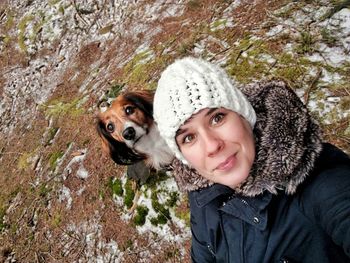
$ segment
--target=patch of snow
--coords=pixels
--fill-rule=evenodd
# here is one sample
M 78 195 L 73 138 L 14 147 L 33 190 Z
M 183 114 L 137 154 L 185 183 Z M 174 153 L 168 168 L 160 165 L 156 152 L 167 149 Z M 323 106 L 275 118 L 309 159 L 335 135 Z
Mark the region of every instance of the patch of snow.
M 68 175 L 72 173 L 72 166 L 75 164 L 79 164 L 79 167 L 77 172 L 77 176 L 82 179 L 85 179 L 89 177 L 89 175 L 87 171 L 84 167 L 82 163 L 86 157 L 87 151 L 87 149 L 82 149 L 81 151 L 80 149 L 80 154 L 73 157 L 67 165 L 62 173 L 63 179 L 64 180 L 66 179 Z
M 327 30 L 341 42 L 344 49 L 345 49 L 346 53 L 350 52 L 350 9 L 348 8 L 343 8 L 343 9 L 336 13 L 330 18 L 321 23 L 320 22 L 320 27 L 324 28 Z M 347 57 L 349 57 L 348 54 Z
M 221 60 L 217 57 L 217 54 L 212 53 L 209 48 L 211 44 L 214 44 L 219 46 L 224 50 L 229 50 L 230 46 L 226 41 L 213 37 L 215 36 L 210 35 L 206 38 L 202 39 L 198 42 L 194 44 L 194 48 L 193 51 L 196 56 L 201 57 L 204 53 L 208 60 L 214 57 L 215 57 L 215 60 Z M 223 57 L 225 57 L 225 54 L 222 54 Z M 225 59 L 223 58 L 220 59 L 223 60 L 221 59 Z
M 226 17 L 231 17 L 234 10 L 235 9 L 241 5 L 241 0 L 236 0 L 232 2 L 223 12 L 223 17 L 228 18 Z
M 76 262 L 100 263 L 107 262 L 121 262 L 123 258 L 124 253 L 119 250 L 117 242 L 113 240 L 111 240 L 108 242 L 102 238 L 102 226 L 97 212 L 90 220 L 69 225 L 64 233 L 62 237 L 63 243 L 67 245 L 65 245 L 62 252 L 64 256 L 68 256 L 71 252 L 72 247 L 76 247 L 75 248 L 83 246 L 85 248 L 81 252 L 81 254 Z
M 340 67 L 338 66 L 346 62 L 350 62 L 350 56 L 345 53 L 343 48 L 339 47 L 328 47 L 326 44 L 320 43 L 318 48 L 319 52 L 320 53 L 314 53 L 308 56 L 306 56 L 310 61 L 315 62 L 326 62 L 335 67 Z M 322 56 L 320 54 L 321 52 Z
M 63 162 L 67 157 L 70 153 L 74 145 L 74 143 L 71 143 L 68 147 L 67 149 L 61 158 L 57 161 L 57 165 L 55 169 L 54 173 L 57 173 L 58 169 L 59 169 Z M 65 169 L 62 175 L 64 180 L 66 179 L 66 178 L 64 174 L 66 169 Z
M 143 12 L 144 16 L 146 17 L 148 21 L 153 21 L 158 19 L 162 19 L 170 17 L 181 16 L 184 11 L 185 7 L 184 1 L 180 0 L 175 2 L 172 0 L 158 0 L 150 4 L 145 5 L 145 9 Z
M 80 166 L 77 172 L 77 176 L 81 179 L 86 179 L 90 176 L 88 172 L 85 168 L 84 166 L 80 165 Z
M 86 188 L 84 185 L 82 188 L 81 188 L 77 191 L 76 192 L 77 195 L 80 196 L 82 195 Z
M 233 19 L 232 17 L 227 19 L 225 18 L 221 18 L 214 21 L 210 24 L 210 30 L 213 32 L 227 28 L 230 28 L 234 26 Z
M 281 33 L 284 31 L 284 26 L 280 24 L 270 29 L 266 34 L 266 36 L 271 37 L 272 37 Z
M 49 65 L 48 60 L 51 58 L 45 57 L 35 60 L 31 60 L 29 63 L 29 67 L 23 68 L 18 67 L 8 71 L 4 75 L 8 81 L 4 84 L 4 89 L 0 103 L 1 114 L 0 117 L 0 122 L 4 124 L 0 126 L 0 131 L 4 133 L 11 133 L 18 123 L 25 123 L 28 125 L 31 121 L 32 117 L 36 111 L 38 105 L 46 101 L 54 88 L 51 81 L 47 78 L 42 78 Z M 51 76 L 53 81 L 55 76 Z M 21 120 L 26 120 L 25 122 Z
M 189 228 L 185 225 L 184 221 L 179 218 L 177 218 L 173 209 L 169 208 L 172 220 L 167 222 L 165 225 L 160 225 L 156 226 L 152 225 L 148 218 L 157 217 L 158 213 L 154 211 L 150 197 L 153 192 L 149 189 L 139 198 L 138 205 L 144 205 L 149 209 L 149 213 L 146 222 L 143 226 L 138 226 L 137 229 L 140 233 L 157 233 L 158 236 L 169 242 L 180 242 L 185 239 L 190 237 L 190 232 Z M 175 181 L 171 176 L 168 179 L 157 184 L 157 189 L 166 189 L 167 192 L 159 191 L 157 196 L 160 203 L 164 203 L 167 199 L 170 192 L 175 192 L 179 193 L 179 191 Z M 170 226 L 171 222 L 175 222 L 179 229 L 179 233 L 174 233 Z M 182 198 L 181 194 L 179 198 Z M 143 190 L 141 187 L 141 191 Z
M 177 217 L 173 208 L 169 208 L 170 215 L 172 220 L 168 220 L 166 224 L 162 225 L 160 224 L 155 226 L 150 222 L 150 218 L 154 218 L 158 216 L 158 214 L 154 209 L 152 205 L 151 195 L 154 190 L 150 189 L 146 189 L 146 186 L 142 186 L 140 190 L 141 194 L 137 202 L 138 206 L 142 205 L 148 208 L 148 213 L 145 224 L 141 226 L 136 227 L 137 231 L 141 234 L 152 235 L 156 234 L 158 237 L 167 242 L 173 242 L 180 243 L 184 240 L 190 238 L 190 230 L 183 220 Z M 164 204 L 169 197 L 169 193 L 173 192 L 180 193 L 174 179 L 168 173 L 169 178 L 161 182 L 157 183 L 156 189 L 159 190 L 157 195 L 159 203 Z M 132 218 L 132 214 L 129 214 L 124 205 L 124 201 L 123 197 L 116 196 L 113 197 L 116 204 L 124 211 L 121 216 L 121 219 L 125 222 L 129 222 Z M 121 179 L 123 186 L 128 178 L 125 173 Z M 176 234 L 172 227 L 175 225 L 176 227 Z M 184 197 L 180 194 L 179 198 L 180 200 Z
M 268 54 L 261 54 L 259 57 L 259 59 L 266 62 L 267 63 L 272 65 L 277 62 L 277 59 L 272 56 Z
M 66 207 L 66 209 L 70 210 L 72 208 L 72 204 L 73 200 L 71 196 L 71 192 L 70 189 L 65 186 L 62 186 L 62 187 L 59 191 L 58 201 L 61 203 L 63 203 L 65 201 L 67 202 Z
M 321 23 L 320 22 L 320 26 L 324 26 L 328 29 L 331 30 L 333 29 L 338 31 L 338 34 L 347 35 L 345 34 L 350 34 L 350 9 L 348 8 L 343 8 L 332 16 L 332 17 L 325 21 Z
M 339 103 L 341 98 L 333 96 L 328 89 L 324 88 L 320 88 L 317 92 L 317 94 L 310 94 L 310 98 L 309 102 L 307 106 L 312 112 L 316 112 L 322 119 L 324 124 L 332 124 L 335 120 L 344 119 L 348 118 L 350 115 L 350 111 L 345 111 L 341 109 Z
M 323 68 L 322 73 L 320 80 L 321 82 L 326 84 L 331 83 L 336 83 L 340 82 L 343 78 L 342 76 L 337 73 L 332 73 L 324 69 Z

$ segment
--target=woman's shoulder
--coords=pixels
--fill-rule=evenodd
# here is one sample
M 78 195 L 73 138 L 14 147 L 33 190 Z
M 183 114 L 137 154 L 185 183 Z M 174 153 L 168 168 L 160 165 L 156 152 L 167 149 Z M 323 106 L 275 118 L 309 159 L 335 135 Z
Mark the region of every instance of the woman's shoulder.
M 315 207 L 321 206 L 326 207 L 326 204 L 330 204 L 337 200 L 343 200 L 348 202 L 350 197 L 350 159 L 348 155 L 333 145 L 327 143 L 323 144 L 323 149 L 320 155 L 317 159 L 313 170 L 308 179 L 303 184 L 299 186 L 298 193 L 301 202 L 305 209 L 315 209 Z

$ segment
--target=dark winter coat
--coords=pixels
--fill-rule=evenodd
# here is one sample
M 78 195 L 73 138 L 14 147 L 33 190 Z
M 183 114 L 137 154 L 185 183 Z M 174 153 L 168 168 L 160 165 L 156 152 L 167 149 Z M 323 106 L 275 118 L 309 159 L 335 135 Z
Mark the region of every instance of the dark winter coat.
M 203 178 L 188 167 L 175 160 L 173 164 L 175 177 L 180 189 L 189 192 L 191 217 L 192 247 L 191 253 L 193 262 L 257 262 L 350 262 L 350 161 L 348 156 L 331 144 L 322 144 L 318 127 L 311 118 L 306 109 L 295 93 L 279 81 L 245 87 L 243 90 L 252 104 L 257 114 L 257 122 L 254 128 L 256 144 L 256 158 L 247 180 L 235 189 L 213 183 Z

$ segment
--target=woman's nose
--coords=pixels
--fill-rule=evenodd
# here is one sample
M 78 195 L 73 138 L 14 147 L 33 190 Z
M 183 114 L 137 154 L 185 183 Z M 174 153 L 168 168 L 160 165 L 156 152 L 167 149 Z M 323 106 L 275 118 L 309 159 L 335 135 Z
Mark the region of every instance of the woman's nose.
M 211 157 L 221 150 L 223 146 L 223 141 L 217 133 L 214 132 L 216 131 L 205 131 L 202 136 L 204 145 L 205 145 L 205 148 L 207 155 Z

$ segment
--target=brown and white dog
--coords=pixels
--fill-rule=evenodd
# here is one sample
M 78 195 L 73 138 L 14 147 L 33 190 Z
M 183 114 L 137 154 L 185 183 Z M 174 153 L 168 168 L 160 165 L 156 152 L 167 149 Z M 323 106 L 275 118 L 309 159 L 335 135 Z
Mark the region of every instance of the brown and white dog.
M 97 118 L 97 130 L 102 140 L 103 148 L 117 164 L 126 165 L 131 165 L 143 160 L 147 165 L 156 169 L 160 169 L 170 164 L 174 157 L 167 145 L 160 135 L 157 127 L 153 119 L 153 93 L 146 91 L 138 91 L 134 92 L 127 92 L 118 96 L 107 110 L 99 114 Z

